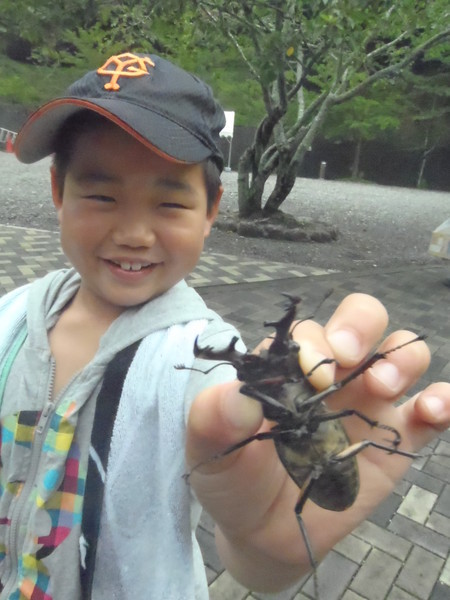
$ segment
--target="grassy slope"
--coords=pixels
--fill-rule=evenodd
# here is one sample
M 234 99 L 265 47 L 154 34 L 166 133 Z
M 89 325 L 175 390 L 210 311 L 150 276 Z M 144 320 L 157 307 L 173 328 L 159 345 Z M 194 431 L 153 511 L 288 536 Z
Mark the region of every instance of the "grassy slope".
M 83 70 L 78 68 L 63 69 L 56 67 L 43 67 L 35 65 L 30 65 L 11 60 L 0 53 L 0 101 L 13 104 L 19 104 L 30 108 L 34 108 L 51 98 L 60 95 L 68 85 L 82 74 Z

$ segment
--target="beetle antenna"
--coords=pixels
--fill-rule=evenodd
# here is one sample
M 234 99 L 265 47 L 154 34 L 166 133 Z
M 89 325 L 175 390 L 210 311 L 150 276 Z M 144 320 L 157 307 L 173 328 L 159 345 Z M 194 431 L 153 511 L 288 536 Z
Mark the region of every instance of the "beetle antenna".
M 227 361 L 223 361 L 216 364 L 207 370 L 204 370 L 192 367 L 188 367 L 183 364 L 177 364 L 173 366 L 177 370 L 187 370 L 204 374 L 208 374 L 216 368 L 220 366 L 227 365 L 232 365 L 232 363 Z
M 324 294 L 324 295 L 316 307 L 313 314 L 310 315 L 306 317 L 304 317 L 297 321 L 291 330 L 291 334 L 292 334 L 296 327 L 301 323 L 308 320 L 313 319 L 316 314 L 320 309 L 327 299 L 331 296 L 335 289 L 331 288 Z

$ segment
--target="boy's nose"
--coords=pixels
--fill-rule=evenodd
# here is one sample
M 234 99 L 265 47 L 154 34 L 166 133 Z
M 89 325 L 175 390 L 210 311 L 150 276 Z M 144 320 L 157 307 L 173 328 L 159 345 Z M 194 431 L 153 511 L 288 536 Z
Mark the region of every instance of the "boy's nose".
M 142 216 L 134 215 L 135 216 L 129 214 L 120 219 L 117 223 L 113 234 L 114 244 L 136 248 L 141 247 L 152 247 L 155 241 L 155 234 L 153 228 L 147 219 L 143 219 Z

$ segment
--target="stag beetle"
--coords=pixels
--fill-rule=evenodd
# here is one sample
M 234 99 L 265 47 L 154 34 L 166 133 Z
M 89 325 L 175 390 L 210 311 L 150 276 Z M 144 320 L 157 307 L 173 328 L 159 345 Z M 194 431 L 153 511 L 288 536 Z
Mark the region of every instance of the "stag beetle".
M 208 347 L 201 348 L 195 340 L 194 355 L 200 358 L 233 365 L 237 372 L 237 378 L 243 382 L 239 392 L 255 399 L 261 403 L 265 418 L 276 423 L 269 431 L 258 433 L 230 447 L 209 460 L 219 459 L 254 441 L 272 439 L 280 459 L 289 475 L 300 489 L 299 499 L 294 509 L 314 573 L 315 594 L 318 599 L 318 588 L 316 576 L 316 560 L 301 515 L 304 505 L 308 499 L 327 510 L 342 511 L 348 508 L 355 502 L 359 489 L 359 475 L 355 456 L 369 446 L 414 459 L 416 454 L 399 450 L 401 436 L 395 428 L 371 419 L 354 408 L 332 412 L 323 401 L 363 373 L 379 360 L 407 345 L 426 338 L 422 335 L 384 352 L 374 352 L 358 367 L 344 378 L 319 392 L 309 382 L 310 375 L 322 364 L 336 362 L 332 359 L 321 360 L 309 373 L 304 373 L 299 364 L 299 345 L 292 339 L 291 328 L 295 319 L 300 298 L 287 294 L 282 294 L 289 300 L 284 314 L 278 321 L 265 322 L 264 327 L 273 327 L 275 331 L 271 345 L 257 354 L 243 353 L 236 350 L 237 337 L 233 337 L 228 347 L 220 352 Z M 372 427 L 389 432 L 391 439 L 382 444 L 371 440 L 364 440 L 351 445 L 340 419 L 354 415 Z M 215 363 L 205 374 L 219 365 Z M 175 368 L 185 368 L 180 364 Z

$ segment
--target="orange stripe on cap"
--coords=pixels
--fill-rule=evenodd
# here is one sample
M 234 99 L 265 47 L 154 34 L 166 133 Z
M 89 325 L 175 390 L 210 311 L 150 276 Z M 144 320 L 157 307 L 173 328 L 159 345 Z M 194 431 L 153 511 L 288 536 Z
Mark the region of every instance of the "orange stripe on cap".
M 122 129 L 146 147 L 159 156 L 166 160 L 176 164 L 192 164 L 194 162 L 178 159 L 166 153 L 154 145 L 125 122 L 107 110 L 89 101 L 75 98 L 59 98 L 45 105 L 33 114 L 20 132 L 17 139 L 17 143 L 15 147 L 16 154 L 20 156 L 20 142 L 23 134 L 26 138 L 26 130 L 30 127 L 44 115 L 55 107 L 67 105 L 87 109 L 92 111 L 104 117 Z M 64 123 L 61 121 L 60 126 Z

